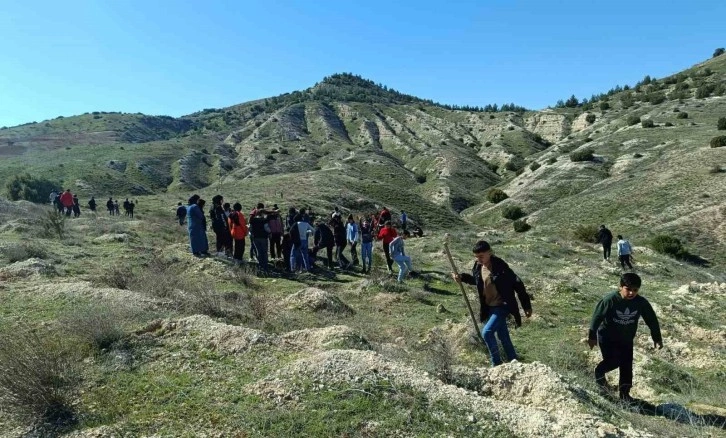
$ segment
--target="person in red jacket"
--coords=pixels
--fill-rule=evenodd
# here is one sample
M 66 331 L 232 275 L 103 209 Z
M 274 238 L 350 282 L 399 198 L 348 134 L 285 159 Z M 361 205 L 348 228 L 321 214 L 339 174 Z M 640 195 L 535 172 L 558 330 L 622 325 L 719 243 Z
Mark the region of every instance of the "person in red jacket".
M 66 216 L 70 216 L 73 209 L 74 202 L 72 193 L 68 188 L 60 197 L 59 201 L 64 208 Z
M 241 211 L 242 207 L 240 203 L 235 203 L 232 211 L 227 219 L 231 236 L 234 242 L 233 258 L 235 262 L 239 264 L 243 262 L 244 258 L 245 244 L 245 239 L 248 232 L 248 228 L 245 217 Z
M 383 244 L 384 253 L 385 255 L 389 273 L 393 273 L 392 268 L 393 261 L 390 255 L 389 246 L 390 242 L 398 236 L 396 229 L 392 227 L 391 220 L 384 222 L 384 227 L 380 230 L 377 236 L 377 240 L 382 240 Z

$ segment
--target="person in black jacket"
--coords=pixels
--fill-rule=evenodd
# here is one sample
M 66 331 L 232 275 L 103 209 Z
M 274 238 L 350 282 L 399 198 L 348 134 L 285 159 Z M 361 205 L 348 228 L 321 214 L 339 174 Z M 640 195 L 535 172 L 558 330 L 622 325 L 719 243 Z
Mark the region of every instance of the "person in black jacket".
M 318 220 L 314 235 L 314 245 L 312 251 L 312 256 L 313 260 L 316 260 L 317 254 L 321 249 L 325 248 L 327 253 L 327 267 L 332 270 L 333 266 L 333 250 L 335 243 L 332 231 L 324 222 L 323 218 L 318 219 Z
M 598 234 L 598 242 L 602 244 L 603 248 L 603 254 L 604 260 L 609 260 L 611 253 L 611 248 L 612 244 L 613 236 L 610 230 L 609 231 L 604 224 L 600 226 Z
M 231 235 L 229 230 L 223 205 L 223 195 L 215 195 L 212 199 L 212 206 L 209 211 L 209 216 L 211 220 L 211 225 L 216 237 L 216 250 L 218 256 L 232 256 L 232 244 Z
M 476 285 L 480 304 L 480 321 L 485 324 L 481 333 L 489 350 L 493 367 L 502 363 L 495 335 L 496 334 L 500 341 L 509 360 L 515 360 L 517 356 L 508 331 L 506 320 L 509 314 L 513 315 L 517 327 L 521 326 L 521 319 L 517 297 L 521 301 L 526 317 L 530 317 L 532 313 L 530 298 L 522 281 L 503 260 L 493 255 L 491 248 L 488 242 L 481 240 L 476 243 L 473 250 L 476 259 L 471 274 L 451 274 L 455 281 Z
M 344 250 L 347 244 L 346 230 L 341 217 L 338 217 L 331 219 L 330 223 L 333 230 L 333 233 L 336 250 L 336 256 L 339 267 L 344 270 L 350 268 L 352 264 L 344 255 Z

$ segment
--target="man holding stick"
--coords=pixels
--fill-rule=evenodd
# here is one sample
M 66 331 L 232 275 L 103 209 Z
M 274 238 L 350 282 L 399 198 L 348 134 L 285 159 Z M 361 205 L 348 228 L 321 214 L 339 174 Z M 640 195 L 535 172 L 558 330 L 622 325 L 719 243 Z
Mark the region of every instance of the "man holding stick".
M 503 260 L 493 255 L 491 248 L 488 242 L 481 240 L 476 243 L 473 249 L 475 260 L 471 274 L 460 274 L 452 273 L 452 278 L 460 284 L 465 283 L 472 285 L 476 285 L 480 304 L 480 321 L 485 324 L 482 329 L 481 334 L 489 350 L 493 367 L 502 364 L 496 337 L 498 337 L 509 360 L 515 360 L 517 356 L 510 337 L 506 321 L 509 314 L 514 316 L 516 327 L 521 326 L 521 319 L 517 297 L 521 301 L 526 317 L 530 317 L 532 313 L 530 298 L 522 281 Z

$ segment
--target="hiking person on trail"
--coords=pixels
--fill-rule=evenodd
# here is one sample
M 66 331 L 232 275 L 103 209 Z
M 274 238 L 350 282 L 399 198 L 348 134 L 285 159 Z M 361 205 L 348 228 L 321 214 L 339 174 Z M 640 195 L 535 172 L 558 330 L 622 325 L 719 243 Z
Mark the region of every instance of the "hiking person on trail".
M 60 203 L 65 211 L 66 216 L 70 216 L 72 212 L 74 203 L 73 199 L 73 195 L 69 189 L 62 193 L 59 198 Z
M 182 204 L 182 202 L 179 202 L 176 211 L 176 216 L 178 220 L 180 226 L 183 226 L 187 215 L 187 209 Z
M 74 194 L 72 200 L 73 198 L 73 206 L 72 206 L 74 217 L 79 217 L 81 213 L 80 210 L 79 198 Z
M 346 230 L 346 236 L 348 244 L 350 244 L 351 248 L 350 250 L 352 259 L 352 265 L 358 265 L 359 261 L 356 248 L 359 234 L 358 226 L 354 220 L 353 215 L 349 215 L 347 219 Z
M 600 347 L 603 359 L 595 369 L 596 382 L 605 392 L 610 389 L 605 376 L 606 373 L 619 367 L 619 383 L 618 387 L 620 399 L 626 402 L 633 402 L 630 392 L 632 386 L 633 370 L 633 343 L 638 325 L 638 319 L 642 316 L 649 329 L 655 347 L 659 349 L 663 347 L 663 343 L 657 317 L 648 300 L 638 294 L 642 281 L 636 273 L 626 273 L 621 276 L 619 289 L 604 296 L 596 306 L 588 332 L 588 344 L 591 350 L 596 344 Z
M 229 231 L 225 214 L 222 204 L 223 204 L 223 195 L 215 195 L 212 199 L 212 206 L 209 211 L 209 216 L 211 220 L 211 226 L 216 238 L 216 248 L 217 256 L 227 256 L 232 254 L 232 248 L 231 235 Z
M 49 201 L 51 205 L 55 205 L 55 202 L 58 195 L 58 193 L 56 190 L 52 190 L 50 194 L 49 195 Z
M 399 266 L 399 271 L 397 279 L 398 283 L 403 283 L 403 280 L 407 273 L 413 271 L 411 258 L 405 254 L 404 242 L 405 236 L 398 236 L 393 239 L 389 245 L 390 254 L 393 259 Z
M 114 204 L 114 214 L 116 215 L 120 215 L 119 206 L 118 200 L 115 200 L 113 206 Z
M 361 240 L 361 258 L 363 266 L 362 271 L 364 274 L 370 272 L 372 267 L 372 258 L 373 236 L 373 228 L 368 220 L 363 220 L 359 225 Z
M 274 203 L 273 210 L 269 216 L 268 214 L 268 223 L 270 231 L 269 241 L 270 257 L 272 259 L 282 258 L 282 235 L 284 230 L 283 223 L 278 206 Z
M 312 249 L 312 259 L 314 262 L 317 258 L 317 254 L 322 248 L 326 249 L 327 261 L 327 267 L 332 270 L 333 266 L 333 249 L 335 245 L 333 233 L 329 227 L 324 222 L 323 218 L 318 219 L 314 233 L 314 245 Z
M 632 248 L 630 242 L 624 239 L 622 235 L 618 235 L 617 252 L 620 263 L 623 270 L 625 269 L 625 264 L 627 264 L 630 270 L 633 270 L 633 267 L 631 263 Z
M 502 361 L 495 336 L 499 339 L 507 356 L 510 361 L 518 358 L 511 340 L 506 322 L 508 315 L 513 314 L 516 328 L 521 326 L 521 317 L 517 300 L 517 296 L 528 319 L 532 313 L 531 301 L 524 284 L 504 260 L 494 255 L 488 242 L 481 240 L 475 244 L 473 250 L 475 261 L 471 274 L 451 274 L 455 281 L 476 285 L 480 306 L 480 322 L 485 323 L 481 334 L 488 348 L 493 366 L 501 365 Z
M 232 212 L 231 204 L 227 202 L 223 204 L 223 208 L 225 217 L 225 219 L 229 218 L 229 217 Z
M 407 216 L 406 212 L 402 210 L 400 217 L 400 221 L 402 229 L 404 233 L 407 231 Z
M 246 221 L 246 219 L 241 211 L 242 207 L 240 203 L 235 203 L 232 211 L 227 219 L 230 231 L 230 234 L 233 240 L 234 245 L 233 254 L 234 261 L 238 264 L 244 262 L 245 241 L 248 231 L 248 227 Z
M 601 243 L 603 247 L 603 254 L 604 260 L 609 261 L 611 253 L 611 249 L 613 236 L 611 232 L 605 225 L 601 225 L 598 234 L 598 243 Z
M 342 218 L 342 214 L 339 209 L 340 208 L 336 206 L 335 208 L 334 206 L 334 210 L 331 214 L 331 219 L 340 218 Z
M 195 194 L 189 199 L 187 208 L 188 226 L 188 231 L 191 251 L 196 257 L 209 256 L 209 252 L 208 241 L 206 233 L 206 220 L 203 210 L 205 205 L 205 201 Z
M 383 208 L 380 213 L 379 218 L 379 222 L 385 224 L 385 222 L 393 220 L 392 219 L 391 214 L 387 207 L 383 207 Z
M 134 216 L 134 210 L 136 205 L 134 201 L 130 201 L 129 204 L 128 209 L 128 213 L 129 215 L 133 220 Z
M 130 202 L 128 198 L 126 198 L 122 205 L 125 213 L 125 216 L 129 216 L 130 212 L 129 213 Z
M 344 270 L 350 268 L 352 264 L 344 255 L 344 250 L 347 244 L 346 230 L 341 217 L 337 216 L 331 220 L 330 224 L 332 229 L 335 243 L 337 261 L 339 268 Z
M 250 219 L 249 228 L 253 237 L 252 243 L 256 250 L 256 255 L 259 269 L 263 274 L 267 274 L 269 270 L 268 260 L 269 228 L 266 216 L 266 212 L 262 203 L 259 203 L 255 211 L 255 216 Z
M 110 215 L 114 215 L 114 204 L 112 198 L 108 198 L 110 199 L 106 202 L 106 207 L 109 212 Z M 181 206 L 181 203 L 180 204 Z M 186 216 L 186 213 L 185 214 Z
M 296 209 L 294 207 L 290 207 L 288 211 L 288 214 L 286 218 L 285 226 L 287 231 L 289 231 L 296 222 L 295 219 L 298 213 Z
M 309 223 L 302 219 L 305 209 L 301 209 L 299 214 L 296 217 L 296 223 L 290 230 L 290 237 L 293 245 L 290 257 L 290 267 L 292 272 L 296 272 L 300 268 L 305 271 L 309 271 L 311 267 L 308 251 L 308 236 L 315 233 L 315 231 Z
M 397 232 L 390 221 L 385 222 L 384 226 L 379 232 L 377 236 L 377 240 L 382 240 L 384 252 L 388 268 L 389 273 L 393 273 L 392 268 L 393 261 L 390 255 L 389 248 L 389 244 L 394 238 L 398 236 Z
M 88 203 L 88 208 L 89 206 L 90 211 L 96 213 L 96 210 L 97 204 L 95 200 L 95 197 L 92 196 Z
M 63 213 L 64 208 L 62 203 L 60 201 L 60 197 L 62 193 L 58 193 L 55 198 L 53 202 L 54 207 L 55 206 L 59 213 Z

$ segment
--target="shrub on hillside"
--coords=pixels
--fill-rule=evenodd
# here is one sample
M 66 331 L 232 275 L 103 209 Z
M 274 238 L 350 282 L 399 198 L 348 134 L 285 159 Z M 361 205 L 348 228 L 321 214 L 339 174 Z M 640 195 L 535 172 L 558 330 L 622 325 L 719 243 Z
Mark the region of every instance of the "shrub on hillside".
M 534 171 L 541 167 L 541 166 L 538 162 L 534 162 L 530 164 L 530 170 Z
M 711 139 L 710 143 L 710 147 L 713 148 L 722 147 L 726 146 L 726 136 L 719 136 Z
M 627 118 L 627 124 L 630 126 L 637 124 L 641 122 L 641 118 L 639 116 L 635 115 L 632 115 Z
M 48 197 L 51 192 L 59 187 L 59 184 L 43 177 L 33 176 L 29 174 L 22 174 L 16 175 L 10 178 L 6 185 L 6 189 L 9 199 L 14 201 L 21 200 L 25 200 L 36 203 L 49 203 Z
M 79 339 L 80 341 L 98 351 L 109 348 L 115 343 L 122 339 L 124 335 L 123 326 L 123 321 L 124 317 L 118 309 L 102 305 L 77 307 L 65 317 L 61 319 L 61 323 L 66 333 Z
M 524 164 L 521 159 L 518 159 L 514 158 L 505 163 L 505 169 L 509 171 L 516 172 L 521 169 L 523 168 L 523 164 Z
M 695 97 L 699 99 L 707 98 L 708 97 L 712 94 L 715 89 L 715 86 L 711 84 L 705 84 L 701 86 L 696 90 L 696 92 Z
M 722 117 L 718 119 L 717 125 L 717 129 L 720 130 L 726 130 L 726 117 Z
M 487 141 L 486 143 L 485 141 L 485 147 L 489 147 L 492 146 L 492 142 L 491 141 Z
M 552 164 L 554 164 L 557 160 L 557 158 L 556 157 L 552 157 L 547 160 L 547 163 L 551 165 Z
M 599 106 L 599 107 L 601 111 L 605 111 L 610 109 L 610 104 L 607 102 L 601 102 Z
M 513 223 L 513 228 L 515 232 L 525 232 L 531 229 L 531 226 L 524 220 L 519 219 L 521 220 L 515 220 Z
M 657 252 L 681 259 L 688 257 L 689 253 L 684 247 L 681 241 L 677 238 L 670 235 L 663 234 L 657 235 L 650 242 L 652 248 Z
M 724 48 L 716 48 L 714 52 L 712 57 L 714 58 L 723 55 L 726 51 L 726 49 Z
M 588 114 L 585 118 L 586 122 L 590 124 L 594 123 L 596 120 L 596 118 L 595 114 Z
M 427 177 L 426 175 L 421 173 L 417 173 L 415 176 L 416 181 L 421 184 L 425 183 L 427 181 Z
M 688 117 L 689 117 L 687 112 L 679 112 L 677 116 L 677 119 L 688 119 Z
M 57 237 L 62 240 L 64 237 L 66 232 L 65 227 L 66 216 L 54 208 L 48 210 L 46 214 L 42 219 L 41 223 L 45 235 L 51 237 Z
M 638 153 L 634 153 L 633 157 L 636 158 L 642 158 L 643 156 L 642 154 Z
M 573 230 L 573 234 L 575 238 L 581 241 L 588 243 L 597 243 L 598 239 L 599 227 L 596 225 L 583 224 L 581 225 L 577 225 Z
M 655 126 L 654 122 L 650 119 L 646 119 L 641 122 L 641 126 L 644 128 L 654 128 Z
M 657 93 L 651 93 L 645 96 L 644 100 L 654 105 L 662 103 L 666 100 L 666 97 L 664 93 L 660 92 L 655 92 Z
M 672 122 L 665 122 L 664 126 L 669 127 L 670 127 L 674 126 Z
M 51 428 L 73 424 L 76 420 L 73 402 L 79 381 L 78 374 L 74 368 L 66 350 L 62 348 L 57 339 L 46 338 L 34 332 L 14 330 L 0 333 L 0 403 L 5 411 L 41 429 Z M 43 431 L 39 436 L 56 436 L 50 431 Z
M 45 259 L 48 255 L 44 247 L 39 246 L 27 243 L 21 243 L 21 244 L 9 246 L 4 248 L 4 254 L 9 263 L 13 263 L 30 259 L 31 258 Z
M 493 188 L 494 189 L 490 189 L 487 193 L 487 197 L 488 201 L 495 204 L 500 202 L 508 198 L 508 195 L 503 191 L 501 189 Z
M 569 156 L 572 162 L 576 162 L 593 161 L 594 157 L 593 153 L 595 151 L 590 148 L 587 148 L 572 152 Z
M 526 215 L 522 208 L 518 206 L 510 206 L 505 207 L 502 211 L 502 216 L 507 219 L 514 220 L 520 219 Z

